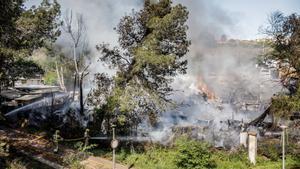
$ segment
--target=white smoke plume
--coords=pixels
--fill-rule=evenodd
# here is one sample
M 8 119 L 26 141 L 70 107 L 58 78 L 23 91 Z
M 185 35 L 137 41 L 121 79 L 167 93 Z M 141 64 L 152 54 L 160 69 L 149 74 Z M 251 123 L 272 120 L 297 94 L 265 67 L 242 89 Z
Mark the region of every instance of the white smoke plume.
M 179 103 L 185 104 L 174 111 L 163 113 L 161 119 L 162 124 L 157 131 L 150 134 L 159 140 L 168 134 L 172 127 L 176 126 L 199 125 L 198 120 L 214 120 L 219 130 L 221 127 L 220 121 L 230 119 L 249 121 L 262 112 L 265 108 L 257 106 L 255 111 L 247 111 L 247 103 L 263 105 L 268 103 L 272 95 L 281 90 L 281 85 L 277 82 L 268 74 L 269 68 L 263 70 L 257 66 L 257 57 L 264 50 L 260 47 L 250 47 L 246 45 L 240 45 L 241 41 L 226 41 L 226 36 L 220 41 L 222 35 L 229 35 L 233 32 L 239 31 L 237 27 L 238 19 L 228 11 L 224 10 L 218 6 L 217 1 L 209 1 L 175 0 L 174 4 L 180 3 L 187 7 L 190 13 L 188 23 L 189 28 L 188 35 L 192 42 L 188 55 L 188 73 L 175 78 L 173 86 L 176 91 L 172 97 Z M 97 61 L 99 53 L 93 47 L 102 42 L 109 43 L 113 46 L 117 44 L 118 34 L 112 29 L 116 27 L 121 17 L 126 14 L 130 14 L 132 9 L 137 10 L 141 9 L 143 4 L 143 0 L 108 0 L 104 1 L 94 0 L 58 0 L 62 6 L 62 10 L 71 9 L 75 12 L 83 14 L 87 27 L 87 35 L 89 43 L 93 50 L 92 52 L 94 59 L 90 68 L 92 74 L 98 72 L 106 72 L 110 71 Z M 202 96 L 203 91 L 199 90 L 200 81 L 206 85 L 211 92 L 215 95 L 216 99 L 206 101 Z M 60 40 L 63 44 L 65 39 Z M 184 118 L 178 119 L 181 115 Z
M 204 127 L 202 123 L 211 122 L 214 124 L 203 124 L 210 127 L 207 132 L 198 132 L 194 137 L 207 140 L 218 146 L 234 146 L 238 141 L 239 132 L 242 127 L 242 122 L 249 122 L 262 113 L 270 101 L 271 97 L 283 88 L 276 78 L 274 68 L 268 67 L 259 67 L 257 63 L 257 58 L 262 54 L 263 50 L 262 46 L 257 45 L 253 42 L 238 40 L 227 40 L 225 35 L 237 30 L 235 25 L 236 19 L 220 8 L 214 2 L 202 1 L 183 1 L 179 0 L 175 2 L 181 3 L 186 6 L 190 12 L 188 24 L 189 26 L 189 36 L 192 42 L 188 55 L 188 74 L 176 77 L 173 86 L 176 91 L 173 97 L 178 103 L 182 103 L 185 106 L 179 106 L 176 110 L 162 114 L 161 123 L 157 130 L 149 134 L 157 140 L 167 142 L 169 137 L 174 136 L 174 128 L 181 127 Z M 224 128 L 229 128 L 223 123 L 229 120 L 237 120 L 241 122 L 238 129 L 228 129 L 225 133 Z M 206 100 L 201 94 L 209 94 L 206 92 L 213 93 L 213 99 Z M 200 83 L 204 83 L 205 87 L 208 91 L 201 91 Z M 225 39 L 221 40 L 222 34 Z

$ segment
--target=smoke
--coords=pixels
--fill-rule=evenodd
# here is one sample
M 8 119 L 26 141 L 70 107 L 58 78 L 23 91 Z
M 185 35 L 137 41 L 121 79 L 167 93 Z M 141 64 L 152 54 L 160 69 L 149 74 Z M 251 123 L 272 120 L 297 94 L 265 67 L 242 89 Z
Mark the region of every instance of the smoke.
M 98 72 L 107 72 L 112 75 L 115 72 L 100 64 L 97 60 L 100 54 L 95 47 L 96 45 L 103 42 L 111 44 L 113 46 L 117 45 L 118 37 L 117 33 L 114 29 L 117 25 L 121 17 L 126 14 L 131 13 L 132 9 L 139 10 L 142 6 L 142 1 L 137 0 L 127 1 L 111 0 L 107 1 L 91 0 L 59 0 L 63 16 L 66 10 L 72 10 L 73 13 L 82 14 L 86 27 L 86 32 L 87 40 L 91 50 L 92 60 L 88 60 L 87 64 L 91 63 L 90 67 L 91 75 Z M 63 44 L 67 44 L 69 39 L 63 35 L 62 36 L 58 43 Z
M 273 94 L 279 91 L 281 87 L 269 74 L 271 70 L 268 67 L 265 72 L 259 67 L 257 67 L 257 57 L 262 53 L 263 49 L 248 42 L 229 40 L 229 35 L 238 31 L 237 25 L 238 19 L 228 11 L 223 10 L 215 1 L 205 1 L 175 0 L 174 4 L 180 3 L 187 7 L 189 12 L 188 27 L 189 25 L 188 35 L 192 42 L 188 56 L 188 74 L 176 77 L 173 86 L 176 91 L 171 97 L 179 104 L 177 109 L 167 112 L 161 114 L 160 124 L 154 131 L 150 131 L 150 135 L 156 140 L 161 141 L 168 141 L 169 136 L 177 133 L 173 131 L 176 126 L 201 126 L 204 121 L 211 121 L 209 128 L 203 136 L 198 132 L 196 137 L 224 145 L 226 141 L 238 143 L 230 139 L 238 139 L 238 130 L 227 130 L 227 132 L 222 132 L 219 130 L 224 129 L 224 124 L 220 121 L 233 120 L 237 120 L 248 122 L 261 113 Z M 101 1 L 93 0 L 85 1 L 81 0 L 77 1 L 65 0 L 67 1 L 61 1 L 63 9 L 67 7 L 76 12 L 83 14 L 87 27 L 87 34 L 91 47 L 103 42 L 110 43 L 112 46 L 117 45 L 117 35 L 113 28 L 116 27 L 121 17 L 130 13 L 132 9 L 138 10 L 142 7 L 143 1 L 119 1 L 115 0 L 109 1 Z M 200 78 L 205 87 L 213 93 L 216 99 L 208 100 L 202 94 L 206 92 L 199 89 Z M 92 73 L 109 71 L 98 62 L 92 61 L 91 69 Z M 147 124 L 142 124 L 140 128 L 151 130 Z M 98 58 L 99 53 L 93 50 L 94 59 Z M 231 133 L 232 137 L 228 137 Z
M 228 136 L 237 130 L 231 130 L 227 132 L 220 132 L 224 124 L 219 122 L 228 120 L 226 119 L 249 121 L 262 112 L 273 94 L 281 90 L 281 85 L 271 76 L 274 68 L 268 67 L 263 68 L 257 66 L 257 57 L 262 54 L 263 48 L 254 44 L 253 42 L 230 40 L 230 34 L 239 31 L 236 25 L 239 21 L 236 16 L 218 6 L 217 1 L 207 1 L 175 0 L 174 4 L 180 3 L 187 7 L 189 12 L 188 27 L 189 25 L 188 35 L 192 42 L 188 55 L 188 67 L 187 74 L 176 77 L 173 86 L 176 91 L 171 97 L 180 104 L 177 109 L 169 112 L 162 113 L 161 118 L 161 125 L 154 131 L 149 134 L 158 140 L 162 140 L 171 133 L 173 133 L 172 128 L 179 126 L 200 126 L 203 121 L 213 121 L 213 125 L 205 137 L 224 142 L 224 139 L 219 139 Z M 92 49 L 92 53 L 94 60 L 90 61 L 93 64 L 90 66 L 91 74 L 98 72 L 105 72 L 114 73 L 96 61 L 100 53 L 93 47 L 97 44 L 104 42 L 109 43 L 113 46 L 117 44 L 118 37 L 113 28 L 116 27 L 121 17 L 130 13 L 132 9 L 139 10 L 144 2 L 140 0 L 123 1 L 117 0 L 102 1 L 94 0 L 60 0 L 59 2 L 62 6 L 62 10 L 71 9 L 75 12 L 83 14 L 87 28 L 87 33 L 88 41 Z M 208 90 L 212 93 L 214 93 L 215 99 L 209 100 L 205 97 L 206 92 L 199 89 L 199 83 L 204 83 Z M 151 128 L 144 124 L 140 128 Z M 63 37 L 60 42 L 64 44 L 65 40 Z
M 191 133 L 192 137 L 209 141 L 217 146 L 233 146 L 238 144 L 239 133 L 242 129 L 243 123 L 249 122 L 262 113 L 266 108 L 270 101 L 271 96 L 283 89 L 277 78 L 275 68 L 268 65 L 258 66 L 258 57 L 262 54 L 264 49 L 254 41 L 233 40 L 226 37 L 232 32 L 236 31 L 238 20 L 228 12 L 223 10 L 213 1 L 187 1 L 179 0 L 175 3 L 181 3 L 187 7 L 190 13 L 188 22 L 189 30 L 188 34 L 192 42 L 188 55 L 188 70 L 186 75 L 182 75 L 176 78 L 173 84 L 174 89 L 177 90 L 172 97 L 179 104 L 178 108 L 169 112 L 162 113 L 160 124 L 155 130 L 150 132 L 150 136 L 164 143 L 170 141 L 170 137 L 177 137 L 174 128 L 183 129 L 187 127 L 191 127 L 193 132 Z
M 188 23 L 189 27 L 189 33 L 192 43 L 188 57 L 189 62 L 188 67 L 188 74 L 184 81 L 191 85 L 197 86 L 199 82 L 199 78 L 214 92 L 216 97 L 226 102 L 236 103 L 248 100 L 254 100 L 267 101 L 275 93 L 281 90 L 281 86 L 272 76 L 274 72 L 272 68 L 264 67 L 266 68 L 258 67 L 257 61 L 258 57 L 262 54 L 264 49 L 255 42 L 239 40 L 228 39 L 226 35 L 236 30 L 237 19 L 228 12 L 218 7 L 215 1 L 208 2 L 206 1 L 177 1 L 188 7 L 190 14 Z M 180 85 L 176 85 L 175 81 L 175 88 L 182 86 Z M 183 81 L 180 78 L 175 80 Z

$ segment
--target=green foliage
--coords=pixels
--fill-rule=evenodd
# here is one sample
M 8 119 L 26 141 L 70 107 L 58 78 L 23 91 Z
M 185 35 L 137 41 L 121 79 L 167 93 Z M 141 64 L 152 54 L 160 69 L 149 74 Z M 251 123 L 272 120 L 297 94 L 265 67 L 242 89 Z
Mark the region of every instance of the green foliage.
M 261 154 L 262 154 L 268 158 L 272 161 L 276 161 L 280 159 L 280 155 L 282 150 L 281 151 L 281 147 L 276 146 L 276 144 L 265 144 L 260 147 Z
M 183 153 L 184 158 L 186 158 L 185 154 L 198 154 L 198 152 L 194 152 L 196 146 L 202 147 L 200 151 L 205 153 L 209 152 L 210 160 L 211 162 L 209 167 L 200 164 L 194 168 L 205 168 L 228 169 L 277 169 L 281 168 L 282 163 L 281 159 L 276 160 L 272 160 L 268 158 L 260 151 L 258 153 L 257 160 L 257 164 L 255 165 L 250 164 L 248 157 L 248 153 L 247 149 L 239 148 L 235 150 L 225 151 L 227 150 L 217 150 L 213 148 L 208 146 L 206 143 L 188 140 L 185 138 L 180 138 L 177 142 L 177 146 L 176 144 L 171 147 L 160 146 L 156 145 L 151 145 L 150 147 L 146 147 L 144 151 L 137 151 L 134 153 L 130 153 L 129 149 L 125 149 L 117 150 L 116 158 L 119 163 L 127 164 L 127 166 L 132 166 L 137 169 L 176 169 L 181 168 L 177 164 L 178 158 Z M 286 159 L 286 169 L 295 169 L 300 167 L 299 158 L 292 151 L 287 154 Z M 111 159 L 112 157 L 111 149 L 98 149 L 93 155 L 99 155 L 106 158 Z M 197 156 L 191 155 L 184 163 L 191 161 L 191 159 L 195 158 L 192 161 L 198 161 L 198 157 L 203 160 L 202 155 Z M 178 143 L 183 147 L 184 151 L 179 151 Z M 287 149 L 295 149 L 295 145 Z M 191 147 L 189 142 L 194 142 Z M 195 144 L 200 144 L 197 146 L 193 145 Z
M 38 7 L 33 7 L 28 10 L 24 10 L 16 21 L 16 27 L 23 32 L 19 36 L 20 39 L 22 39 L 22 45 L 26 47 L 26 49 L 35 49 L 44 46 L 46 41 L 47 43 L 55 42 L 57 38 L 61 33 L 58 27 L 62 24 L 58 20 L 60 13 L 60 6 L 56 0 L 52 1 L 47 0 L 43 0 Z
M 84 166 L 80 163 L 83 158 L 78 154 L 72 152 L 70 153 L 63 158 L 63 160 L 64 164 L 68 166 L 68 168 L 73 169 L 84 169 Z
M 46 72 L 46 74 L 44 76 L 44 80 L 45 84 L 50 85 L 56 85 L 57 83 L 57 76 L 56 72 Z
M 295 160 L 300 161 L 300 145 L 298 144 L 291 144 L 291 143 L 287 145 L 287 150 L 286 150 L 288 154 L 292 156 Z
M 15 61 L 15 62 L 10 69 L 7 69 L 11 72 L 9 73 L 13 78 L 11 79 L 15 80 L 21 77 L 31 78 L 44 73 L 44 70 L 38 65 L 33 61 L 31 60 L 20 58 L 16 60 Z
M 133 154 L 129 156 L 126 160 L 126 162 L 128 165 L 132 165 L 133 164 L 135 168 L 144 169 L 151 169 L 149 168 L 158 169 L 177 169 L 177 167 L 174 161 L 175 161 L 176 155 L 176 151 L 163 148 L 159 147 L 154 147 L 141 154 Z
M 281 74 L 281 79 L 282 83 L 290 92 L 290 96 L 285 95 L 281 95 L 273 99 L 270 112 L 274 114 L 276 118 L 286 118 L 294 111 L 300 111 L 299 89 L 300 65 L 300 16 L 296 13 L 286 16 L 282 12 L 277 11 L 272 14 L 269 19 L 269 23 L 267 27 L 264 31 L 271 39 L 270 45 L 271 49 L 266 55 L 265 58 L 277 61 L 279 70 Z
M 80 163 L 83 159 L 87 158 L 88 155 L 91 155 L 90 150 L 96 147 L 96 145 L 92 144 L 85 147 L 83 143 L 82 142 L 78 142 L 73 146 L 78 150 L 75 152 L 71 152 L 63 158 L 63 162 L 71 169 L 84 169 L 84 166 Z
M 118 160 L 116 161 L 125 161 L 128 156 L 130 156 L 131 153 L 130 152 L 128 149 L 124 149 L 122 147 L 118 154 L 116 159 Z
M 298 88 L 295 94 L 291 95 L 288 95 L 282 94 L 272 98 L 271 106 L 270 111 L 273 115 L 274 114 L 277 119 L 279 118 L 283 118 L 288 119 L 291 114 L 300 110 L 300 88 Z
M 212 157 L 208 144 L 190 139 L 186 137 L 185 137 L 178 139 L 175 144 L 177 151 L 175 162 L 178 168 L 187 169 L 201 169 L 214 168 L 215 164 L 211 157 Z
M 91 105 L 99 106 L 99 102 L 106 105 L 108 114 L 113 114 L 117 116 L 120 123 L 126 126 L 136 125 L 143 119 L 150 119 L 155 120 L 155 114 L 166 110 L 171 101 L 167 98 L 172 91 L 171 83 L 176 75 L 186 73 L 187 65 L 187 61 L 184 57 L 188 50 L 190 43 L 187 37 L 187 27 L 186 22 L 188 18 L 188 9 L 180 4 L 175 5 L 169 0 L 161 0 L 156 3 L 150 3 L 150 1 L 145 1 L 144 8 L 137 12 L 133 11 L 131 15 L 124 16 L 121 20 L 116 29 L 119 36 L 119 46 L 112 48 L 107 44 L 101 44 L 96 47 L 102 54 L 100 60 L 116 70 L 116 75 L 112 78 L 105 78 L 103 73 L 95 76 L 95 80 L 97 84 L 97 88 L 95 88 L 90 96 Z
M 231 152 L 223 151 L 216 151 L 212 153 L 212 158 L 215 162 L 217 164 L 216 168 L 219 169 L 241 169 L 250 168 L 250 165 L 247 154 L 247 151 L 241 149 L 241 150 Z
M 39 65 L 40 65 L 43 70 L 45 70 L 45 73 L 43 77 L 45 81 L 46 84 L 54 84 L 58 85 L 59 83 L 58 74 L 57 76 L 57 71 L 59 72 L 60 76 L 63 76 L 63 81 L 64 79 L 65 86 L 73 86 L 74 78 L 74 73 L 75 69 L 73 60 L 69 56 L 69 55 L 63 52 L 63 50 L 62 46 L 55 44 L 54 44 L 50 46 L 52 47 L 38 49 L 33 52 L 33 55 L 29 58 L 31 59 Z
M 97 146 L 96 144 L 92 144 L 85 146 L 84 147 L 84 143 L 80 142 L 77 142 L 74 146 L 77 150 L 78 151 L 84 153 L 90 153 L 88 152 Z
M 33 50 L 37 49 L 55 41 L 58 36 L 60 35 L 58 17 L 60 14 L 60 5 L 55 0 L 51 3 L 47 0 L 43 0 L 41 4 L 37 7 L 33 7 L 27 10 L 23 5 L 24 1 L 20 0 L 13 1 L 5 0 L 0 4 L 0 23 L 1 21 L 0 30 L 0 58 L 1 56 L 0 65 L 0 74 L 1 86 L 6 86 L 21 76 L 26 78 L 31 77 L 38 73 L 41 73 L 41 68 L 33 62 L 25 58 L 31 55 Z
M 300 44 L 300 16 L 294 13 L 286 17 L 282 12 L 277 11 L 272 14 L 269 19 L 269 26 L 265 29 L 265 33 L 273 39 L 271 44 L 272 50 L 267 56 L 269 58 L 279 61 L 281 67 L 285 67 L 294 72 L 298 74 L 300 73 L 300 54 L 299 50 Z

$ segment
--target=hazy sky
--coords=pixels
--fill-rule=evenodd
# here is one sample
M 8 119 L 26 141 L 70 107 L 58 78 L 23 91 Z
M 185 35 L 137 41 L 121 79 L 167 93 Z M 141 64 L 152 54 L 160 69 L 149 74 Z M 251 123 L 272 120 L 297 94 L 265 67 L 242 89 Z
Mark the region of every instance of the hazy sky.
M 237 20 L 237 24 L 238 30 L 232 35 L 235 37 L 245 39 L 251 39 L 259 37 L 258 33 L 258 29 L 261 25 L 265 24 L 269 15 L 273 12 L 277 10 L 281 11 L 286 14 L 296 13 L 300 14 L 300 0 L 221 0 L 213 2 L 216 3 L 222 8 L 232 14 L 232 16 Z
M 249 39 L 254 39 L 263 36 L 258 33 L 259 27 L 265 24 L 270 13 L 278 10 L 283 12 L 286 14 L 296 13 L 300 14 L 300 0 L 175 0 L 176 2 L 180 2 L 184 4 L 188 4 L 194 8 L 204 9 L 199 5 L 214 6 L 214 8 L 210 8 L 211 12 L 206 15 L 214 15 L 213 10 L 220 10 L 224 12 L 219 15 L 226 15 L 227 19 L 230 18 L 232 24 L 225 27 L 223 26 L 225 32 L 230 38 Z M 92 29 L 97 29 L 97 23 L 99 23 L 101 28 L 99 28 L 103 33 L 109 32 L 117 25 L 119 18 L 126 13 L 130 13 L 131 9 L 137 9 L 141 7 L 143 0 L 58 0 L 62 6 L 62 11 L 68 8 L 70 8 L 81 13 L 89 19 L 97 20 L 97 22 L 93 21 L 89 21 L 88 27 L 94 27 Z M 28 0 L 27 6 L 41 2 L 39 0 Z M 194 14 L 193 17 L 198 16 Z

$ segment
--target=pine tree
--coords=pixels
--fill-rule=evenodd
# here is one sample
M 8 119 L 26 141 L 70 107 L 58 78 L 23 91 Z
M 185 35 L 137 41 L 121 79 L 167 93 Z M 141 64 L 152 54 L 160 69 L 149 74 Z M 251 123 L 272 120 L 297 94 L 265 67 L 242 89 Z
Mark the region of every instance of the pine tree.
M 95 76 L 95 80 L 97 85 L 90 97 L 90 103 L 99 107 L 99 103 L 111 113 L 117 113 L 119 122 L 127 123 L 138 123 L 142 117 L 149 117 L 150 121 L 156 119 L 158 113 L 166 109 L 171 101 L 168 97 L 173 90 L 170 85 L 176 75 L 186 73 L 187 65 L 187 61 L 184 57 L 188 50 L 190 43 L 187 37 L 187 27 L 186 22 L 188 18 L 188 12 L 186 8 L 180 4 L 173 6 L 171 0 L 161 0 L 157 3 L 153 3 L 149 0 L 145 0 L 143 9 L 137 12 L 133 11 L 131 15 L 124 16 L 120 21 L 116 29 L 119 36 L 119 46 L 110 48 L 109 44 L 101 44 L 96 47 L 102 54 L 100 60 L 116 70 L 116 75 L 111 79 L 104 74 L 100 73 Z

